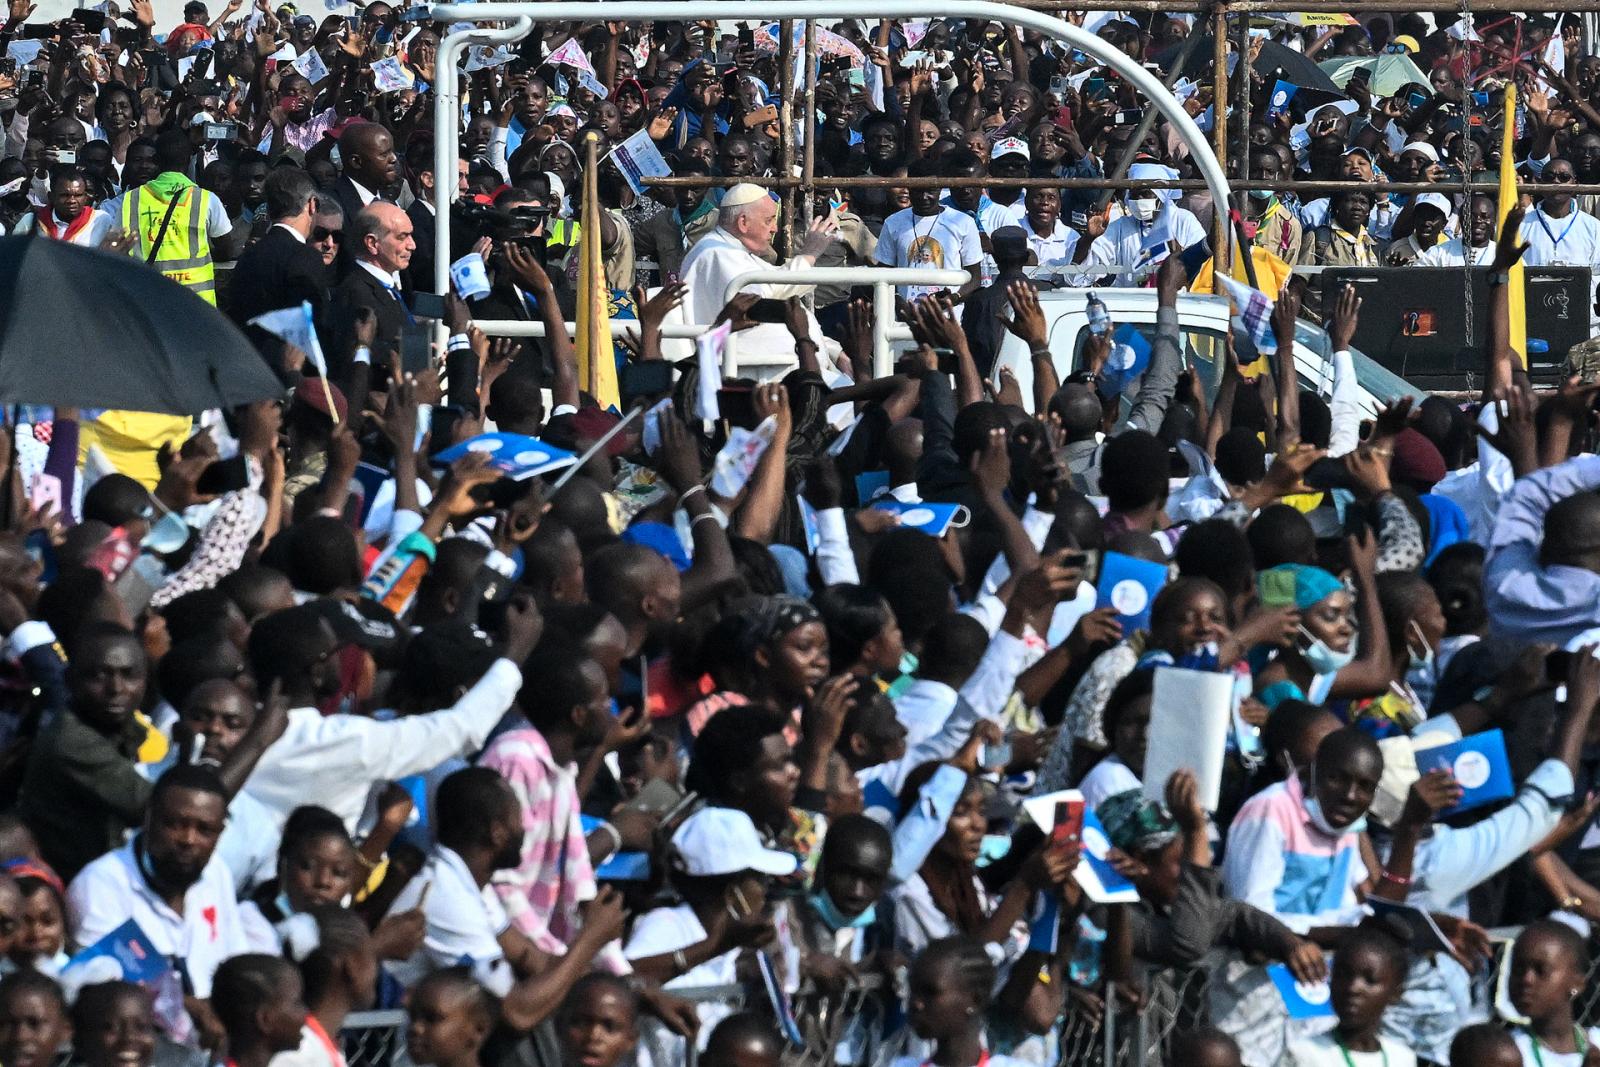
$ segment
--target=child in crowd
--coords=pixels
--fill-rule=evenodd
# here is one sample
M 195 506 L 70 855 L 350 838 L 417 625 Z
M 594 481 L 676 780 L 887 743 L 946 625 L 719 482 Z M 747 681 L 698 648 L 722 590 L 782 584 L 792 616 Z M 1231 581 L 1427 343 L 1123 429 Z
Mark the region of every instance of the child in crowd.
M 494 999 L 473 976 L 467 967 L 454 967 L 437 971 L 422 979 L 413 990 L 407 1006 L 406 1052 L 411 1061 L 419 1067 L 477 1067 L 479 1054 L 494 1026 L 498 1015 Z
M 1166 1067 L 1242 1067 L 1239 1048 L 1231 1037 L 1210 1026 L 1173 1034 L 1166 1062 Z
M 599 972 L 589 974 L 575 984 L 565 1001 L 558 1017 L 558 1034 L 562 1047 L 562 1067 L 614 1067 L 633 1056 L 638 1040 L 639 997 L 624 979 Z
M 931 942 L 916 958 L 909 972 L 908 1023 L 918 1037 L 933 1043 L 934 1051 L 930 1057 L 899 1057 L 892 1067 L 917 1067 L 918 1063 L 938 1067 L 1020 1067 L 1025 1061 L 990 1054 L 984 1043 L 984 1022 L 996 977 L 995 968 L 983 946 L 967 938 L 953 937 Z
M 1528 1025 L 1515 1028 L 1512 1035 L 1526 1067 L 1581 1067 L 1600 1046 L 1600 1028 L 1583 1029 L 1574 1022 L 1574 1000 L 1584 989 L 1589 965 L 1589 955 L 1582 937 L 1572 928 L 1553 920 L 1541 920 L 1527 926 L 1512 947 L 1509 993 L 1514 1009 L 1529 1020 Z
M 1451 1044 L 1449 1054 L 1451 1067 L 1520 1067 L 1523 1063 L 1522 1053 L 1512 1035 L 1498 1025 L 1487 1023 L 1465 1027 L 1458 1031 Z
M 701 1067 L 778 1067 L 784 1045 L 770 1022 L 752 1012 L 740 1012 L 729 1016 L 719 1023 L 711 1033 L 699 1061 Z
M 71 1038 L 71 1024 L 64 994 L 54 980 L 36 971 L 22 970 L 0 979 L 0 1062 L 9 1067 L 50 1067 Z
M 158 1037 L 149 993 L 140 986 L 127 982 L 117 981 L 94 984 L 79 990 L 71 1011 L 74 1054 L 84 1067 L 150 1067 L 156 1058 Z
M 12 866 L 10 872 L 22 897 L 21 923 L 10 953 L 11 960 L 19 966 L 31 967 L 47 975 L 57 976 L 69 958 L 66 948 L 67 929 L 63 886 L 58 876 L 45 864 L 23 861 Z
M 1409 930 L 1393 920 L 1367 919 L 1347 935 L 1335 954 L 1330 983 L 1332 1004 L 1339 1023 L 1333 1030 L 1308 1040 L 1290 1043 L 1285 1062 L 1290 1067 L 1415 1067 L 1417 1061 L 1412 1049 L 1379 1033 L 1385 1009 L 1399 998 L 1409 965 Z
M 247 953 L 229 958 L 218 968 L 213 981 L 211 1005 L 225 1031 L 230 1064 L 240 1067 L 264 1067 L 278 1055 L 296 1051 L 301 1045 L 304 1024 L 308 1016 L 300 974 L 287 960 L 269 955 Z

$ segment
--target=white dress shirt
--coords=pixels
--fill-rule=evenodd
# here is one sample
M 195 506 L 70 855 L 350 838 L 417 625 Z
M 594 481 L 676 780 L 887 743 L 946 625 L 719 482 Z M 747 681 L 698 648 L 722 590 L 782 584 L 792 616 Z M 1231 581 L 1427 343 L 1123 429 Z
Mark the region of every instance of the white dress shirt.
M 521 671 L 511 660 L 498 659 L 482 678 L 449 709 L 382 722 L 359 716 L 340 714 L 325 716 L 312 707 L 292 709 L 284 735 L 266 751 L 243 788 L 275 815 L 279 828 L 296 807 L 318 804 L 337 814 L 354 834 L 373 784 L 427 771 L 445 760 L 481 749 L 499 720 L 510 707 L 522 683 Z
M 196 883 L 185 894 L 182 914 L 173 911 L 149 886 L 134 855 L 134 841 L 89 863 L 70 883 L 66 897 L 69 923 L 74 943 L 89 947 L 132 918 L 159 952 L 172 960 L 174 967 L 187 976 L 194 995 L 203 999 L 209 997 L 214 973 L 223 960 L 249 951 L 232 878 L 223 860 L 214 854 Z
M 1483 246 L 1476 248 L 1465 246 L 1461 238 L 1453 238 L 1436 244 L 1419 255 L 1416 261 L 1417 265 L 1443 267 L 1458 267 L 1467 264 L 1466 253 L 1470 250 L 1473 266 L 1487 266 L 1492 262 L 1496 246 L 1492 240 Z
M 511 926 L 509 919 L 495 891 L 489 886 L 479 887 L 461 856 L 453 850 L 438 844 L 424 868 L 397 897 L 388 913 L 394 916 L 417 908 L 425 887 L 431 886 L 423 906 L 427 925 L 422 947 L 407 960 L 388 965 L 395 978 L 409 989 L 435 970 L 466 965 L 483 985 L 499 998 L 508 995 L 516 979 L 497 938 Z

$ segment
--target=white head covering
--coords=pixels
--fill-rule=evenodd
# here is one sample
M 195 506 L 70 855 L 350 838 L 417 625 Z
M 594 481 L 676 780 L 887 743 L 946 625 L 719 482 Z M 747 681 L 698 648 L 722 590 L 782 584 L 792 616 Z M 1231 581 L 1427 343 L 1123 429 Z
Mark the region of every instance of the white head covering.
M 1177 180 L 1180 176 L 1175 169 L 1161 164 L 1153 163 L 1134 163 L 1129 167 L 1128 178 L 1135 181 L 1164 181 Z M 1182 192 L 1175 189 L 1157 189 L 1156 192 L 1159 199 L 1169 203 L 1178 199 Z
M 769 195 L 763 187 L 750 183 L 739 183 L 729 188 L 724 194 L 720 202 L 719 206 L 723 208 L 738 207 L 758 202 Z

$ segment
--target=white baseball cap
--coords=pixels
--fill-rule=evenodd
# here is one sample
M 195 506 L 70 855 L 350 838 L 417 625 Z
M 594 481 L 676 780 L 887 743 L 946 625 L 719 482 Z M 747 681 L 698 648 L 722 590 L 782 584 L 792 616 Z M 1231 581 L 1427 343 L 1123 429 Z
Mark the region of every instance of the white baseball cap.
M 752 871 L 774 876 L 786 876 L 794 873 L 799 861 L 793 854 L 764 848 L 751 817 L 740 810 L 707 806 L 686 819 L 672 836 L 673 860 L 676 869 L 690 876 L 720 876 Z
M 1439 162 L 1439 156 L 1437 151 L 1431 143 L 1424 141 L 1414 141 L 1404 144 L 1400 155 L 1410 152 L 1415 152 L 1424 156 L 1434 163 Z
M 1425 204 L 1435 208 L 1448 220 L 1454 212 L 1453 204 L 1449 198 L 1441 194 L 1435 193 L 1420 194 L 1416 199 L 1413 209 L 1417 206 Z
M 991 160 L 1010 154 L 1018 154 L 1031 161 L 1031 153 L 1028 143 L 1019 137 L 1009 136 L 997 140 L 991 149 Z

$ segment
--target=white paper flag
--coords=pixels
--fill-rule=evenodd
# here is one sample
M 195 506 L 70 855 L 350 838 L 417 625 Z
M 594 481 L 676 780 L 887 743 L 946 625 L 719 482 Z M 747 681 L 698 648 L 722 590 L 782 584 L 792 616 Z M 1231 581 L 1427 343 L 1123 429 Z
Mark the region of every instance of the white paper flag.
M 550 65 L 566 65 L 595 75 L 594 67 L 576 38 L 569 38 L 566 42 L 551 53 L 546 59 L 546 63 Z
M 609 96 L 609 92 L 596 76 L 588 72 L 580 70 L 578 79 L 580 86 L 589 90 L 600 99 L 605 101 Z
M 710 487 L 719 496 L 726 499 L 736 496 L 749 480 L 761 458 L 774 438 L 776 431 L 776 416 L 769 416 L 752 431 L 736 427 L 730 431 L 728 440 L 715 457 Z
M 329 72 L 316 49 L 308 49 L 290 65 L 314 86 L 328 76 Z
M 466 69 L 469 73 L 506 64 L 512 61 L 514 55 L 505 45 L 492 48 L 487 46 L 472 46 L 468 51 Z
M 700 336 L 696 342 L 699 377 L 695 415 L 702 420 L 713 421 L 720 418 L 720 409 L 718 394 L 722 381 L 722 370 L 721 361 L 723 350 L 732 331 L 732 322 L 726 322 Z
M 630 186 L 636 196 L 643 195 L 644 189 L 641 179 L 645 177 L 663 177 L 671 174 L 671 169 L 649 136 L 648 129 L 641 129 L 617 146 L 608 156 Z
M 311 304 L 304 300 L 300 306 L 281 309 L 260 315 L 249 320 L 249 325 L 254 325 L 295 346 L 305 353 L 322 377 L 327 378 L 327 365 L 313 324 Z
M 414 82 L 412 72 L 396 57 L 391 57 L 372 64 L 370 68 L 374 76 L 374 83 L 379 92 L 393 92 L 411 87 Z

